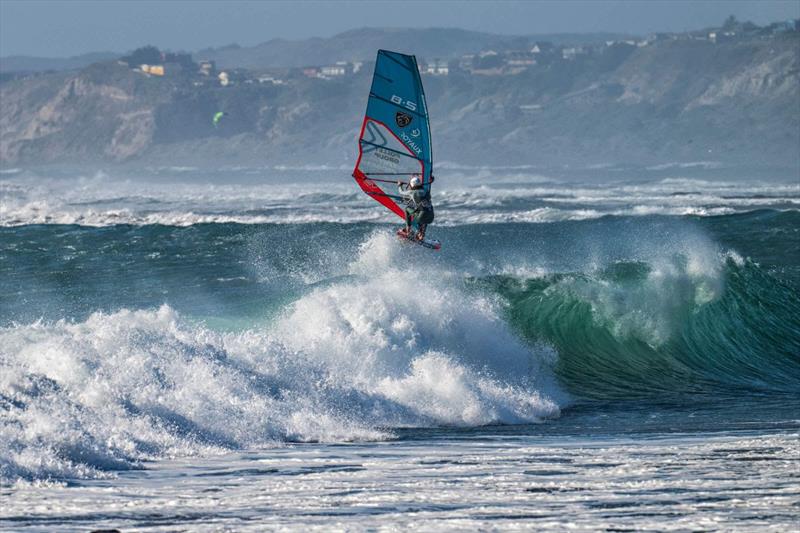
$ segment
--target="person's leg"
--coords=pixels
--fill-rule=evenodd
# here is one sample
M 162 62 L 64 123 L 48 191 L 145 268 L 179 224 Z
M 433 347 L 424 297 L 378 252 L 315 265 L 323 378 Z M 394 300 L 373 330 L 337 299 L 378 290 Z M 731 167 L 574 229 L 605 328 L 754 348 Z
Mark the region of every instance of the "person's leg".
M 412 211 L 407 208 L 405 210 L 405 230 L 407 234 L 410 234 L 413 216 L 413 211 Z
M 425 210 L 418 214 L 418 224 L 417 222 L 418 229 L 417 236 L 419 240 L 423 240 L 425 236 L 427 225 L 433 221 L 433 215 L 432 211 Z

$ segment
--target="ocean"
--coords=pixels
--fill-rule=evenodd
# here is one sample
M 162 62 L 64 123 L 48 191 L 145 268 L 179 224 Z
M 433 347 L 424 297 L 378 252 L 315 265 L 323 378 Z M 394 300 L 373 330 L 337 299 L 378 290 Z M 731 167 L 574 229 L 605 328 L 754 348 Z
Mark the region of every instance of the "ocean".
M 562 173 L 529 167 L 487 168 L 441 167 L 433 192 L 437 218 L 428 233 L 444 245 L 439 253 L 402 242 L 393 235 L 401 221 L 360 192 L 345 167 L 146 168 L 104 172 L 75 169 L 5 169 L 0 181 L 0 530 L 81 531 L 104 529 L 155 531 L 372 530 L 385 528 L 435 530 L 791 530 L 800 514 L 800 187 L 795 174 L 782 179 L 733 179 L 715 162 L 636 169 L 601 167 Z

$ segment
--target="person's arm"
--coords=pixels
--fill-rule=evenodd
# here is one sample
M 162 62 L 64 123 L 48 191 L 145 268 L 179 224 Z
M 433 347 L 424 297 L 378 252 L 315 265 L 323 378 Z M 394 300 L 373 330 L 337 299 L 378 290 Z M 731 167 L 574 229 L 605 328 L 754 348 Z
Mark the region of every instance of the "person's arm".
M 401 181 L 397 182 L 398 187 L 398 191 L 400 195 L 404 198 L 409 199 L 413 193 L 408 187 L 408 184 Z

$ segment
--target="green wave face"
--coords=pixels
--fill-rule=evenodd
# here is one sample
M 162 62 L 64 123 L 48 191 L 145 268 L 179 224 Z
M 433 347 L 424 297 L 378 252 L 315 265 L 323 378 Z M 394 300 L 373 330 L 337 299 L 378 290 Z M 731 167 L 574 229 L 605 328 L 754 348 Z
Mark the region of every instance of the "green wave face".
M 652 396 L 675 401 L 688 394 L 735 393 L 800 393 L 800 300 L 796 289 L 771 276 L 752 262 L 727 258 L 718 277 L 695 272 L 691 264 L 679 255 L 671 264 L 655 266 L 640 262 L 620 262 L 593 274 L 560 274 L 538 279 L 523 280 L 502 276 L 480 279 L 476 283 L 500 294 L 507 303 L 507 314 L 514 328 L 529 341 L 549 343 L 558 351 L 557 373 L 570 392 L 580 398 L 596 400 L 627 400 Z

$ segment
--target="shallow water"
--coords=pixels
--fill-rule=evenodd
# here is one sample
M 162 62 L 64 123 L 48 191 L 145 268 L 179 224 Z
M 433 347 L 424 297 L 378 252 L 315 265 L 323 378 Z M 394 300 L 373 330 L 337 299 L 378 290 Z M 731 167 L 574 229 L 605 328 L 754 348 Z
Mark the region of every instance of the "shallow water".
M 404 439 L 391 442 L 337 445 L 295 445 L 267 450 L 221 455 L 199 461 L 162 460 L 108 480 L 79 481 L 66 487 L 24 486 L 15 490 L 0 518 L 7 527 L 46 531 L 53 529 L 83 531 L 93 527 L 146 530 L 240 531 L 297 526 L 312 530 L 381 528 L 385 527 L 433 529 L 542 529 L 731 530 L 792 530 L 797 518 L 800 445 L 797 432 L 757 433 L 748 432 L 675 434 L 658 437 L 637 435 L 606 437 L 525 435 L 536 429 L 497 433 L 489 429 L 473 433 L 445 432 L 436 436 L 407 434 Z

